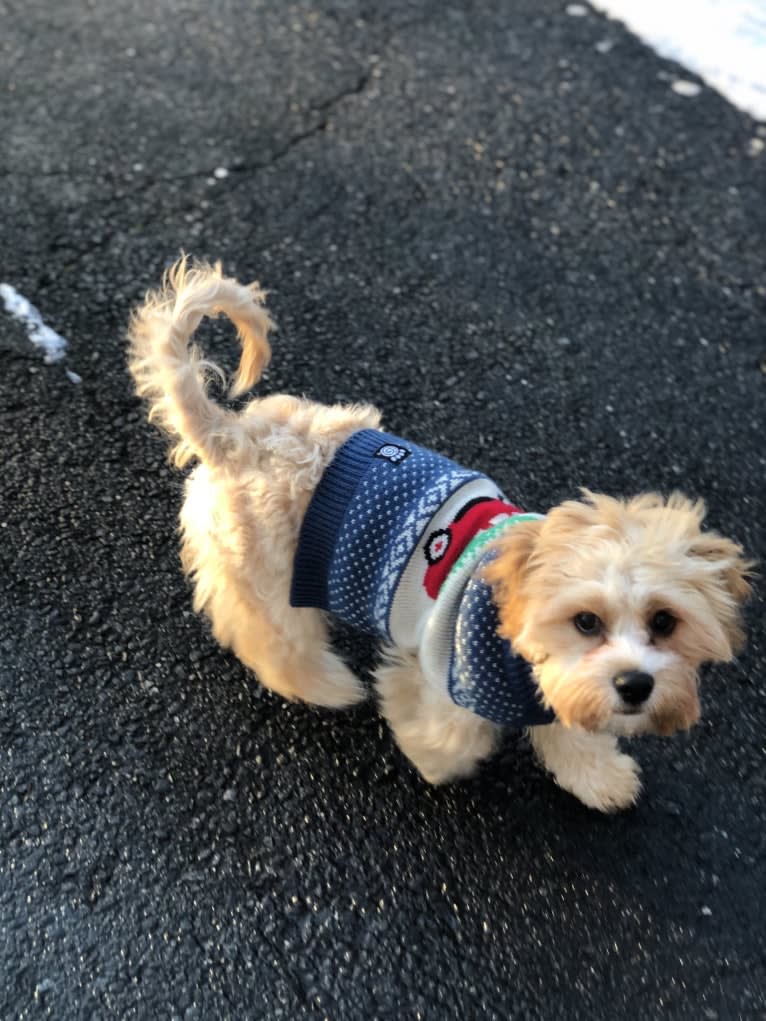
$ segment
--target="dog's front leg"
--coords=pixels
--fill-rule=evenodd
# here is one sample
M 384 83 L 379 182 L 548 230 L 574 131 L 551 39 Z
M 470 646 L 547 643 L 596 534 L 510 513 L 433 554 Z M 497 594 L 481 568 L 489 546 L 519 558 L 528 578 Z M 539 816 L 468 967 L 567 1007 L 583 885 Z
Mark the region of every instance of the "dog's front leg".
M 529 728 L 529 733 L 532 744 L 544 767 L 551 772 L 559 785 L 571 793 L 587 806 L 605 812 L 610 812 L 629 807 L 636 801 L 641 788 L 639 767 L 631 757 L 619 751 L 616 738 L 609 734 L 588 732 L 576 726 L 564 727 L 559 721 L 548 725 Z
M 500 731 L 497 726 L 456 705 L 448 696 L 433 689 L 426 681 L 416 655 L 390 649 L 376 673 L 376 684 L 381 703 L 381 710 L 391 727 L 398 746 L 430 784 L 440 784 L 472 775 L 481 760 L 490 755 L 496 746 Z

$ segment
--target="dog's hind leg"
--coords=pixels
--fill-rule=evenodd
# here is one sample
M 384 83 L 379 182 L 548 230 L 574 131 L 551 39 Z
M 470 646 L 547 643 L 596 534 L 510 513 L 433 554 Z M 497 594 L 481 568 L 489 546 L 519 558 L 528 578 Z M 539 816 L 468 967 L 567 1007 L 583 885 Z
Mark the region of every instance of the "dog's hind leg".
M 399 748 L 412 762 L 426 781 L 433 784 L 439 784 L 469 776 L 474 772 L 480 762 L 492 753 L 496 746 L 500 730 L 496 725 L 456 705 L 448 696 L 433 689 L 426 681 L 415 654 L 391 651 L 376 672 L 376 684 L 381 703 L 381 711 L 390 725 Z
M 238 658 L 256 674 L 261 683 L 288 699 L 295 699 L 330 708 L 345 708 L 367 698 L 366 689 L 349 668 L 330 648 L 326 623 L 321 612 L 313 609 L 280 608 L 278 618 L 267 605 L 252 598 L 245 599 L 226 591 L 212 596 L 205 609 L 212 622 L 215 638 L 223 645 L 232 649 Z
M 320 609 L 290 607 L 289 598 L 293 549 L 303 509 L 290 501 L 289 486 L 270 485 L 257 477 L 247 485 L 213 475 L 201 464 L 187 482 L 186 497 L 181 513 L 181 558 L 185 574 L 194 582 L 194 609 L 207 614 L 217 642 L 232 650 L 246 666 L 255 672 L 262 683 L 284 697 L 333 708 L 347 707 L 368 697 L 365 688 L 341 659 L 331 651 L 326 621 Z

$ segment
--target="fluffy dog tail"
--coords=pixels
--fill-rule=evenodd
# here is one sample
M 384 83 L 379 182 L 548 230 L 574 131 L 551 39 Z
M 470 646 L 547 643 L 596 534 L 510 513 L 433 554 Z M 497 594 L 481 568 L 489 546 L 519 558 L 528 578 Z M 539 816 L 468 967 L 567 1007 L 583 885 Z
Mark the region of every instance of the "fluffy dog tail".
M 224 313 L 236 327 L 242 350 L 239 366 L 229 391 L 230 398 L 247 391 L 259 378 L 272 356 L 267 334 L 274 325 L 263 306 L 264 294 L 256 283 L 246 286 L 224 276 L 220 265 L 192 264 L 183 256 L 165 275 L 161 289 L 148 295 L 143 305 L 133 314 L 129 328 L 129 368 L 135 382 L 138 395 L 147 399 L 150 405 L 150 416 L 175 441 L 171 451 L 172 461 L 181 468 L 195 457 L 211 465 L 220 465 L 237 456 L 249 443 L 247 431 L 238 415 L 208 397 L 208 384 L 213 375 L 225 382 L 225 374 L 216 364 L 204 359 L 200 350 L 190 342 L 203 317 Z

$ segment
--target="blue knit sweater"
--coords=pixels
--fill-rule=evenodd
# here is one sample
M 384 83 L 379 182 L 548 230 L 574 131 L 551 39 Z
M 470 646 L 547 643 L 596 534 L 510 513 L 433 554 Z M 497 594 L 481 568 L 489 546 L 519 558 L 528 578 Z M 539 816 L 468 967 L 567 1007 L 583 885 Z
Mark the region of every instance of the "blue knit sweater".
M 303 521 L 294 564 L 290 601 L 295 607 L 317 607 L 362 630 L 384 637 L 402 649 L 417 650 L 427 680 L 446 692 L 459 705 L 499 724 L 529 726 L 550 722 L 554 715 L 543 707 L 530 665 L 497 632 L 497 610 L 480 570 L 496 552 L 483 548 L 499 531 L 528 516 L 503 501 L 496 485 L 486 476 L 464 468 L 434 452 L 377 430 L 360 430 L 342 445 L 325 471 Z M 443 580 L 446 566 L 460 543 L 465 544 L 471 542 Z

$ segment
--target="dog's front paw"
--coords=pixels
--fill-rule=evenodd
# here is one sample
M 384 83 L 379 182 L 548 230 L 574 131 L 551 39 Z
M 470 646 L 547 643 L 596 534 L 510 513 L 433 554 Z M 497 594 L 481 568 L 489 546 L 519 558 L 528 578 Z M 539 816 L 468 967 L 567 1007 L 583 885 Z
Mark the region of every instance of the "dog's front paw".
M 607 813 L 629 808 L 636 802 L 641 790 L 640 768 L 635 760 L 626 754 L 617 752 L 611 756 L 601 758 L 591 763 L 582 771 L 566 778 L 567 782 L 563 782 L 561 777 L 557 776 L 558 783 L 577 797 L 585 806 Z
M 607 734 L 591 734 L 577 727 L 568 728 L 555 721 L 549 725 L 531 728 L 530 737 L 541 762 L 553 775 L 559 786 L 571 793 L 588 807 L 605 812 L 611 812 L 630 807 L 636 801 L 641 789 L 639 766 L 631 757 L 619 751 L 616 738 Z

